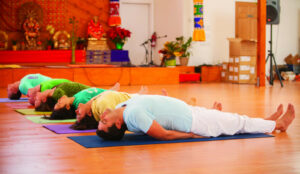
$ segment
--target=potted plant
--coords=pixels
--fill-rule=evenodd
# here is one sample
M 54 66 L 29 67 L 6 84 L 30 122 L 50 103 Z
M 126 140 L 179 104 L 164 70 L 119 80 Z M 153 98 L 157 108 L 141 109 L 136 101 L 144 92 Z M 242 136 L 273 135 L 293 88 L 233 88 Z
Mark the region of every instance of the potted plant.
M 107 37 L 115 44 L 115 48 L 119 50 L 122 50 L 124 44 L 128 37 L 129 38 L 131 36 L 131 32 L 130 31 L 120 27 L 112 27 L 111 29 L 107 31 Z
M 181 56 L 181 51 L 180 53 L 181 48 L 178 42 L 174 41 L 169 41 L 164 44 L 164 48 L 158 51 L 164 56 L 161 57 L 163 57 L 162 61 L 161 66 L 176 66 L 176 58 L 177 56 Z
M 17 50 L 17 41 L 16 40 L 12 40 L 12 50 L 15 51 Z
M 190 49 L 189 49 L 191 45 L 192 39 L 192 37 L 190 37 L 185 41 L 184 37 L 182 35 L 181 37 L 177 37 L 176 40 L 180 47 L 180 54 L 181 52 L 180 59 L 180 63 L 182 66 L 186 66 L 188 63 L 189 57 L 191 53 Z

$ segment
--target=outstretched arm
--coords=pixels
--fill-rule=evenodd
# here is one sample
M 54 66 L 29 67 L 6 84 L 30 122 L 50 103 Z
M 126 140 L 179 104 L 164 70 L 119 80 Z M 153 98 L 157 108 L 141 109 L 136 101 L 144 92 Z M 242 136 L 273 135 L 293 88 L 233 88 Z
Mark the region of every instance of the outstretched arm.
M 200 138 L 203 137 L 192 133 L 188 133 L 172 130 L 168 130 L 164 129 L 160 124 L 158 124 L 154 119 L 153 122 L 147 133 L 150 136 L 160 140 L 170 140 L 181 139 L 196 138 Z

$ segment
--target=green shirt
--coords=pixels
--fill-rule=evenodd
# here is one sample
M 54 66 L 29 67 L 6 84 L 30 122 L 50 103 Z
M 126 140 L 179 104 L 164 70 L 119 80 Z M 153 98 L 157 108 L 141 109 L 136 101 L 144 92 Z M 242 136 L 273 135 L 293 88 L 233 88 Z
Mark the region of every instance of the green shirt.
M 81 91 L 74 95 L 74 99 L 75 98 L 73 102 L 73 106 L 75 106 L 75 108 L 78 108 L 79 103 L 83 103 L 84 104 L 86 103 L 94 97 L 101 93 L 105 91 L 106 91 L 108 90 L 97 88 L 96 88 L 92 87 L 94 88 L 89 88 Z
M 89 88 L 91 87 L 75 82 L 65 82 L 56 87 L 52 96 L 56 101 L 64 95 L 69 96 L 67 97 L 71 97 L 73 96 L 77 93 L 85 89 Z
M 25 76 L 20 80 L 20 82 L 19 89 L 22 94 L 27 95 L 28 89 L 33 88 L 36 86 L 41 84 L 41 82 L 48 80 L 52 79 L 51 78 L 40 74 L 29 74 Z
M 60 84 L 66 82 L 71 82 L 70 80 L 64 79 L 52 79 L 45 81 L 40 84 L 40 91 L 42 92 L 46 90 L 51 89 Z

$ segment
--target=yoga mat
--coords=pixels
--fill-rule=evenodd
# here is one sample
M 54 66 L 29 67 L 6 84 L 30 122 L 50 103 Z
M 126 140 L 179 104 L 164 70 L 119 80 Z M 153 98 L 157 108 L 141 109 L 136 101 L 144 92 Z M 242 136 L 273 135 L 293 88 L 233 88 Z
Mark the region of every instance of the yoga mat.
M 47 124 L 50 123 L 71 123 L 76 121 L 76 119 L 72 119 L 58 120 L 54 120 L 44 119 L 43 116 L 28 116 L 24 117 L 31 121 L 35 123 Z
M 81 133 L 96 132 L 96 129 L 84 130 L 74 130 L 69 127 L 73 124 L 64 124 L 62 125 L 44 125 L 42 126 L 58 134 L 66 134 L 77 133 Z
M 28 102 L 28 98 L 21 98 L 18 100 L 11 100 L 7 98 L 0 98 L 0 103 L 7 102 Z
M 47 112 L 35 111 L 35 109 L 16 109 L 14 110 L 24 115 L 49 115 L 53 112 Z
M 147 135 L 135 134 L 125 134 L 125 135 L 121 141 L 107 141 L 103 140 L 97 136 L 96 135 L 82 136 L 72 136 L 68 137 L 68 138 L 85 147 L 88 148 L 104 147 L 123 146 L 139 145 L 156 144 L 177 143 L 188 142 L 209 141 L 220 140 L 239 139 L 258 138 L 269 137 L 273 137 L 275 136 L 264 134 L 241 134 L 230 136 L 223 136 L 212 138 L 207 138 L 187 139 L 181 140 L 163 141 L 157 140 Z
M 6 105 L 14 109 L 23 109 L 27 108 L 31 106 L 29 103 L 7 103 Z

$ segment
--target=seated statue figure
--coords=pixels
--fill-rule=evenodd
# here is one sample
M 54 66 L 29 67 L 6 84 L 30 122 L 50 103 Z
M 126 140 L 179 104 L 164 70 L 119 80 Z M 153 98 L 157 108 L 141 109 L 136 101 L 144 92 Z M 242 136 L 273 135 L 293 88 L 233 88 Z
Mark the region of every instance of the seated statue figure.
M 24 34 L 25 34 L 26 45 L 27 49 L 36 49 L 37 47 L 37 43 L 39 39 L 39 32 L 40 26 L 38 22 L 31 16 L 29 16 L 25 21 L 23 24 L 23 28 L 25 32 Z
M 104 30 L 98 19 L 98 16 L 94 16 L 94 18 L 89 22 L 88 27 L 88 35 L 90 38 L 94 38 L 98 40 L 101 39 L 102 36 L 104 32 Z

